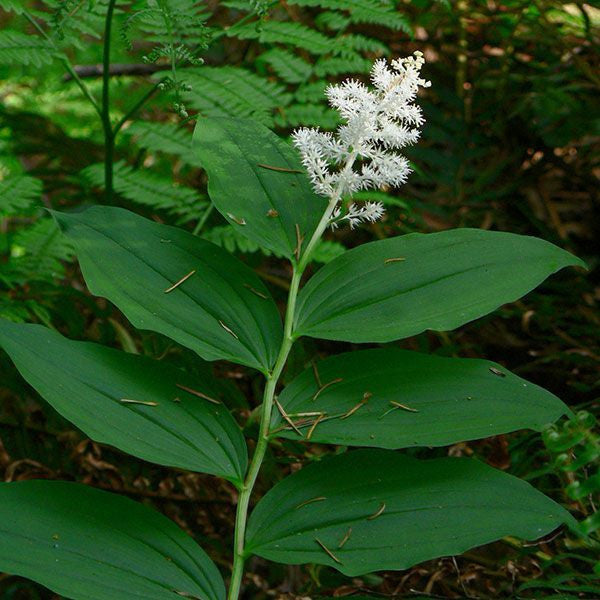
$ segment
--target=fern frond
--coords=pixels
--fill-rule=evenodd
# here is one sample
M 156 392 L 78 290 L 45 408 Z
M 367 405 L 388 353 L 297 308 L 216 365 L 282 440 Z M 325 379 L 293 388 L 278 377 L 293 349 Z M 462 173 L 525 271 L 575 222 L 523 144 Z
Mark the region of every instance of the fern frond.
M 266 256 L 272 256 L 274 253 L 242 235 L 230 225 L 224 225 L 215 227 L 203 234 L 202 238 L 215 244 L 220 246 L 231 253 L 243 253 L 248 254 L 260 252 Z M 320 263 L 327 263 L 346 251 L 346 248 L 337 242 L 321 241 L 315 249 L 313 256 L 313 260 Z
M 199 160 L 192 150 L 192 136 L 190 132 L 182 127 L 172 123 L 141 121 L 134 123 L 123 132 L 132 137 L 136 145 L 152 152 L 160 153 L 161 152 L 174 155 L 179 157 L 187 164 L 198 167 L 202 166 Z
M 328 81 L 316 81 L 303 85 L 297 89 L 294 95 L 295 100 L 301 103 L 315 103 L 323 102 L 325 95 L 325 90 L 328 84 Z
M 349 25 L 351 21 L 349 17 L 338 12 L 332 11 L 324 11 L 315 17 L 315 22 L 318 27 L 322 29 L 329 29 L 334 31 L 343 30 Z
M 231 253 L 241 252 L 242 253 L 254 253 L 259 251 L 268 256 L 272 254 L 269 250 L 263 249 L 255 242 L 245 237 L 230 225 L 216 226 L 209 230 L 200 237 L 219 246 Z
M 6 178 L 0 181 L 0 215 L 15 214 L 25 212 L 30 209 L 34 202 L 39 201 L 42 190 L 42 182 L 38 179 L 26 175 L 18 174 Z
M 312 66 L 301 58 L 289 51 L 277 48 L 274 48 L 260 55 L 259 60 L 265 62 L 271 66 L 280 79 L 288 83 L 295 84 L 303 83 L 310 77 L 312 70 Z
M 121 32 L 122 37 L 128 40 L 130 30 L 134 27 L 144 35 L 145 40 L 157 44 L 171 45 L 176 44 L 184 44 L 188 46 L 195 46 L 206 47 L 210 37 L 210 33 L 205 21 L 210 17 L 210 13 L 203 10 L 200 3 L 195 0 L 145 0 L 135 5 L 134 10 L 124 23 Z
M 10 243 L 9 254 L 9 260 L 3 275 L 14 283 L 22 284 L 34 281 L 53 281 L 64 276 L 64 268 L 61 261 L 70 261 L 73 256 L 73 251 L 70 243 L 60 230 L 52 218 L 48 217 L 39 220 L 29 227 L 21 229 L 15 234 Z
M 195 190 L 186 186 L 174 185 L 170 179 L 164 178 L 144 170 L 136 170 L 120 161 L 114 164 L 113 180 L 114 188 L 120 195 L 134 203 L 144 205 L 159 210 L 163 210 L 170 214 L 181 217 L 179 224 L 199 219 L 207 208 L 208 204 L 206 197 Z M 83 179 L 93 186 L 102 187 L 104 183 L 103 164 L 96 164 L 85 168 L 81 173 Z
M 192 86 L 192 91 L 185 94 L 186 102 L 205 116 L 225 116 L 256 119 L 269 127 L 273 122 L 272 112 L 275 108 L 287 105 L 291 97 L 282 86 L 267 80 L 243 68 L 228 67 L 212 67 L 190 68 L 182 71 L 186 79 Z
M 350 18 L 352 23 L 359 24 L 367 24 L 378 25 L 395 30 L 403 31 L 409 35 L 413 35 L 413 30 L 408 19 L 388 4 L 384 4 L 362 0 L 350 0 L 346 3 L 354 5 L 350 10 Z
M 357 54 L 351 56 L 341 57 L 330 57 L 320 58 L 316 63 L 314 71 L 317 76 L 322 77 L 333 76 L 341 74 L 360 73 L 368 73 L 373 65 L 372 61 Z
M 0 62 L 11 64 L 17 64 L 27 66 L 41 67 L 50 63 L 55 59 L 54 50 L 48 42 L 41 38 L 36 36 L 23 34 L 17 31 L 9 30 L 0 31 Z
M 336 10 L 347 11 L 350 15 L 350 19 L 352 23 L 362 23 L 375 24 L 397 30 L 401 30 L 411 34 L 412 29 L 407 19 L 396 10 L 393 6 L 388 3 L 375 0 L 289 0 L 289 3 L 303 6 L 320 7 L 326 10 Z
M 50 12 L 34 11 L 36 18 L 45 21 L 58 40 L 64 40 L 66 44 L 82 49 L 88 47 L 90 37 L 98 40 L 102 37 L 106 12 L 109 0 L 44 0 L 45 5 Z M 116 12 L 122 12 L 117 7 Z
M 357 52 L 370 53 L 381 56 L 385 56 L 389 55 L 390 51 L 388 46 L 379 40 L 359 34 L 345 34 L 336 39 L 336 51 L 343 55 L 352 55 Z
M 235 36 L 241 39 L 257 39 L 262 43 L 279 43 L 293 46 L 305 49 L 313 54 L 325 54 L 329 52 L 331 48 L 331 39 L 317 31 L 299 23 L 292 22 L 272 21 L 261 22 L 258 28 L 256 23 L 251 23 L 234 29 Z
M 275 121 L 277 126 L 284 128 L 294 128 L 303 126 L 314 127 L 319 127 L 330 131 L 340 124 L 340 117 L 338 112 L 328 107 L 324 103 L 318 104 L 294 104 L 281 111 L 276 117 Z
M 24 302 L 18 302 L 11 298 L 7 299 L 0 297 L 0 319 L 4 319 L 10 321 L 19 323 L 28 321 L 29 316 L 29 312 Z
M 26 9 L 23 0 L 0 0 L 0 8 L 6 12 L 13 12 L 17 14 L 23 14 Z

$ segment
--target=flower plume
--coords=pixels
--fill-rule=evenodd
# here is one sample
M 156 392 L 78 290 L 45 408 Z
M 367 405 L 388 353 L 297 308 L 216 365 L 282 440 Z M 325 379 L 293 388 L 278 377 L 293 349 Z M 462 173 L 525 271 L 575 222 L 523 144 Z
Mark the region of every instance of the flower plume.
M 359 207 L 351 205 L 343 216 L 339 203 L 343 196 L 352 196 L 356 191 L 390 186 L 398 186 L 405 182 L 410 170 L 408 160 L 397 151 L 417 141 L 424 121 L 420 107 L 414 103 L 420 87 L 429 87 L 431 83 L 421 78 L 420 73 L 424 60 L 422 53 L 417 51 L 410 57 L 393 60 L 390 66 L 385 59 L 376 60 L 371 71 L 372 89 L 357 80 L 347 80 L 340 84 L 328 86 L 326 92 L 330 105 L 339 111 L 344 120 L 335 135 L 312 128 L 301 128 L 294 132 L 293 139 L 316 192 L 330 198 L 330 212 L 333 224 L 345 219 L 354 227 L 361 222 L 378 220 L 384 213 L 381 203 L 371 202 Z

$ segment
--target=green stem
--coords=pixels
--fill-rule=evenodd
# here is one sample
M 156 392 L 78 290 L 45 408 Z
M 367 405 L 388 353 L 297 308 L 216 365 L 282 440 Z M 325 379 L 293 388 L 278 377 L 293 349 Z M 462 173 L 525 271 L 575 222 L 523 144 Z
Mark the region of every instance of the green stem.
M 113 138 L 117 135 L 125 123 L 132 118 L 135 113 L 140 110 L 143 105 L 154 95 L 159 88 L 160 85 L 164 80 L 161 79 L 136 102 L 118 122 L 113 129 Z
M 233 567 L 228 596 L 228 600 L 238 600 L 245 561 L 245 535 L 250 498 L 268 446 L 269 438 L 269 429 L 275 396 L 276 387 L 293 343 L 292 330 L 296 301 L 302 273 L 295 267 L 289 293 L 284 325 L 284 336 L 276 362 L 271 373 L 267 378 L 263 396 L 261 418 L 257 443 L 245 481 L 240 491 L 236 514 Z
M 246 556 L 245 547 L 245 536 L 249 505 L 252 492 L 258 476 L 269 443 L 269 430 L 276 389 L 278 383 L 294 341 L 293 323 L 297 298 L 303 273 L 309 261 L 314 248 L 328 224 L 332 213 L 339 199 L 337 193 L 331 200 L 311 238 L 299 263 L 294 266 L 284 321 L 284 337 L 273 369 L 267 378 L 263 396 L 261 418 L 257 443 L 245 481 L 240 491 L 236 513 L 233 568 L 228 596 L 228 600 L 238 600 L 239 596 Z
M 107 204 L 111 202 L 113 193 L 113 176 L 114 142 L 115 138 L 112 127 L 110 117 L 110 54 L 112 23 L 113 16 L 116 0 L 109 0 L 105 21 L 103 55 L 103 70 L 102 79 L 103 81 L 101 115 L 104 133 L 105 145 L 104 167 L 105 179 L 105 196 Z
M 44 38 L 47 41 L 52 45 L 59 58 L 63 64 L 66 70 L 71 76 L 78 86 L 84 95 L 90 102 L 100 117 L 102 116 L 100 106 L 89 89 L 75 71 L 67 56 L 60 50 L 54 41 L 37 22 L 33 16 L 26 10 L 22 11 L 26 18 Z
M 193 231 L 193 235 L 198 235 L 203 228 L 208 219 L 214 210 L 214 204 L 211 203 L 205 212 L 199 220 Z

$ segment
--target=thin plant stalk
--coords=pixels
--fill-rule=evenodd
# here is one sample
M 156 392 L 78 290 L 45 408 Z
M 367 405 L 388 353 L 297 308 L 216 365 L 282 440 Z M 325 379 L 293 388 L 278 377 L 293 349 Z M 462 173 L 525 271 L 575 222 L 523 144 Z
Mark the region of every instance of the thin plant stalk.
M 102 112 L 101 116 L 104 133 L 105 147 L 104 165 L 105 181 L 105 196 L 107 203 L 111 202 L 113 194 L 113 168 L 115 137 L 115 132 L 113 131 L 110 116 L 110 55 L 112 24 L 113 16 L 116 0 L 109 0 L 105 21 L 103 53 L 103 69 L 102 78 L 103 82 L 102 93 Z
M 305 269 L 310 260 L 312 252 L 330 221 L 331 216 L 339 200 L 340 195 L 338 190 L 332 197 L 327 208 L 317 226 L 298 264 L 294 264 L 284 321 L 284 337 L 274 367 L 266 379 L 261 408 L 261 418 L 257 443 L 245 481 L 240 491 L 236 513 L 234 545 L 234 556 L 232 572 L 228 595 L 228 600 L 238 600 L 242 581 L 246 556 L 245 549 L 245 536 L 250 498 L 266 453 L 269 441 L 269 430 L 276 389 L 294 341 L 293 321 L 300 284 Z M 348 163 L 350 169 L 356 156 L 352 156 Z

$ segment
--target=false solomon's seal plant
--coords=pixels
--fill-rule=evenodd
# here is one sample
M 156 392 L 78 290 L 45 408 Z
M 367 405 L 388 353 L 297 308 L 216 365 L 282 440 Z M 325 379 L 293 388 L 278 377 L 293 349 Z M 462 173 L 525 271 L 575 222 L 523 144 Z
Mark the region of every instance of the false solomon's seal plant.
M 289 260 L 291 279 L 283 321 L 270 292 L 254 271 L 222 249 L 177 228 L 157 224 L 120 208 L 96 206 L 78 214 L 55 213 L 55 218 L 74 245 L 89 291 L 112 301 L 136 327 L 164 334 L 209 361 L 226 360 L 261 371 L 265 379 L 258 434 L 250 462 L 243 433 L 227 408 L 230 391 L 204 369 L 201 376 L 187 373 L 167 363 L 87 342 L 72 341 L 41 325 L 0 323 L 0 343 L 27 381 L 60 413 L 93 439 L 153 463 L 210 474 L 228 480 L 238 493 L 231 573 L 223 575 L 196 542 L 169 520 L 149 508 L 118 495 L 67 482 L 33 481 L 0 484 L 0 570 L 28 577 L 69 598 L 106 600 L 114 598 L 236 600 L 241 592 L 245 560 L 254 555 L 285 564 L 319 563 L 353 576 L 384 569 L 402 569 L 431 558 L 455 554 L 509 535 L 532 540 L 574 520 L 568 512 L 525 482 L 472 458 L 416 459 L 401 449 L 442 446 L 525 428 L 537 430 L 571 412 L 557 397 L 487 360 L 437 357 L 389 346 L 352 351 L 315 362 L 282 386 L 282 376 L 292 346 L 301 336 L 358 343 L 390 343 L 425 331 L 454 329 L 516 299 L 565 266 L 582 264 L 576 257 L 542 240 L 508 233 L 468 229 L 399 236 L 361 245 L 338 257 L 309 277 L 311 258 L 328 226 L 355 226 L 381 217 L 381 205 L 352 203 L 355 191 L 402 184 L 410 169 L 399 149 L 417 140 L 423 119 L 415 101 L 418 89 L 429 84 L 421 78 L 422 55 L 411 58 L 373 65 L 372 89 L 354 80 L 330 87 L 326 94 L 345 120 L 335 135 L 308 129 L 297 130 L 292 140 L 301 154 L 257 122 L 225 118 L 199 119 L 193 143 L 207 174 L 212 203 L 239 232 Z M 342 448 L 286 477 L 259 499 L 252 496 L 270 442 L 277 438 L 336 445 Z

